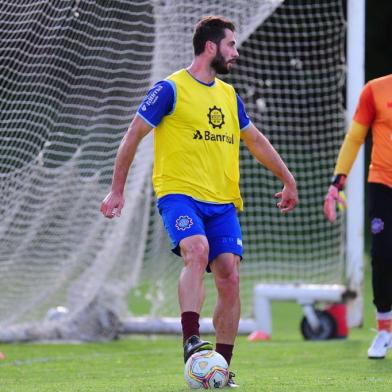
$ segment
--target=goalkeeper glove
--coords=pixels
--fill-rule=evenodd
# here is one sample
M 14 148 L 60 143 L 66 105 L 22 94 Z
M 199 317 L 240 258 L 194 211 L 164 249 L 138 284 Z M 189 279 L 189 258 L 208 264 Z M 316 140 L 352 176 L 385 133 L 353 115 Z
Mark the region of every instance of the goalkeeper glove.
M 331 184 L 328 190 L 328 192 L 324 200 L 324 214 L 327 220 L 332 223 L 336 220 L 336 206 L 342 211 L 347 208 L 346 199 L 343 190 L 345 183 L 346 179 L 346 175 L 340 174 L 334 176 Z

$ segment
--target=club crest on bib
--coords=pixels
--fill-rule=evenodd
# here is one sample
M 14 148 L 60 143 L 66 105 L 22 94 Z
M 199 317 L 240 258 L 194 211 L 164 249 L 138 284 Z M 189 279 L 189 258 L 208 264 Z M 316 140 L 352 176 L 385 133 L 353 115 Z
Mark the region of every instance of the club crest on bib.
M 191 218 L 189 216 L 185 215 L 186 216 L 180 216 L 176 219 L 176 223 L 175 225 L 177 229 L 177 230 L 181 230 L 183 231 L 190 228 L 193 224 L 193 222 Z
M 224 117 L 225 117 L 221 109 L 215 106 L 211 108 L 209 108 L 209 112 L 207 116 L 208 116 L 209 120 L 209 124 L 214 128 L 220 128 L 225 124 Z

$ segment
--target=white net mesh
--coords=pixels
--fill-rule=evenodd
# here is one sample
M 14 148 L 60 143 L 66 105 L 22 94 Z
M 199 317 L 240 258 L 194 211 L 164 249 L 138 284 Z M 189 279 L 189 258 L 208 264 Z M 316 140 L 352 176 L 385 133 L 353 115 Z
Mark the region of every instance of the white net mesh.
M 262 281 L 337 283 L 344 281 L 343 222 L 329 227 L 322 217 L 321 204 L 344 128 L 342 89 L 344 82 L 344 44 L 345 24 L 341 1 L 292 0 L 236 1 L 178 1 L 84 0 L 71 2 L 67 0 L 30 1 L 0 3 L 1 108 L 0 181 L 2 200 L 0 207 L 0 340 L 21 340 L 42 338 L 94 339 L 114 336 L 117 319 L 129 313 L 128 303 L 133 314 L 178 315 L 176 282 L 182 262 L 170 254 L 169 243 L 155 208 L 150 183 L 152 153 L 150 136 L 142 142 L 128 178 L 125 207 L 121 218 L 108 222 L 99 213 L 100 202 L 109 190 L 115 153 L 134 112 L 149 86 L 173 71 L 189 64 L 192 57 L 191 35 L 194 24 L 204 14 L 222 14 L 236 22 L 241 57 L 234 72 L 227 80 L 237 88 L 253 121 L 270 139 L 298 178 L 301 203 L 296 212 L 281 218 L 272 196 L 281 186 L 269 173 L 258 166 L 246 151 L 242 151 L 242 190 L 245 201 L 245 213 L 241 215 L 245 252 L 242 268 L 242 299 L 244 316 L 251 313 L 253 284 Z M 70 311 L 59 321 L 41 322 L 49 309 L 62 304 Z M 209 276 L 204 314 L 210 316 L 215 300 L 215 292 Z

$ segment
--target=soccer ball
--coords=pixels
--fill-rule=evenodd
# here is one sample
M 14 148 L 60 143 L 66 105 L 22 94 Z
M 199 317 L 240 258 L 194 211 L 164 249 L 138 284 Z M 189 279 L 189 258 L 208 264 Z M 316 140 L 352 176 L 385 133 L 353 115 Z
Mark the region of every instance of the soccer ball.
M 204 351 L 197 352 L 190 357 L 185 364 L 184 373 L 185 380 L 192 389 L 209 389 L 222 388 L 226 386 L 229 376 L 228 365 L 223 356 L 215 351 L 209 350 L 202 350 Z

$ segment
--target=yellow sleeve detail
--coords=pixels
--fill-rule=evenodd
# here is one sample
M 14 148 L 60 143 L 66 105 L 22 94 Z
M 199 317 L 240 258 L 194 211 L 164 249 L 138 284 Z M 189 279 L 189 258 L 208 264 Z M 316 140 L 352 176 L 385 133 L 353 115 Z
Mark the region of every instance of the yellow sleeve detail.
M 345 137 L 344 141 L 340 149 L 335 168 L 334 174 L 343 174 L 348 175 L 354 162 L 359 150 L 361 146 L 364 142 L 368 132 L 369 127 L 361 124 L 355 121 L 353 121 L 350 128 L 347 133 Z

